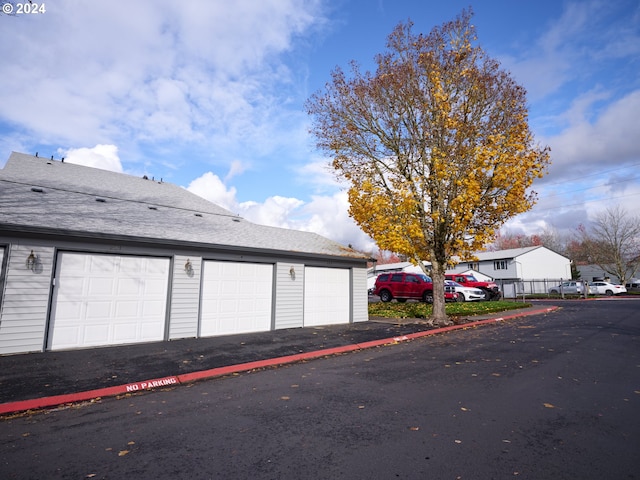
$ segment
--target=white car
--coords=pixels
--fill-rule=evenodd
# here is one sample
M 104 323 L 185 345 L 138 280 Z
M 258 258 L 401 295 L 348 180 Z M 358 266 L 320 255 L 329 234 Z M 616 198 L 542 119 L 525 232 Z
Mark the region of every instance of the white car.
M 465 301 L 470 301 L 485 300 L 486 296 L 484 291 L 480 289 L 471 287 L 466 287 L 454 281 L 450 280 L 445 280 L 445 285 L 454 287 L 456 292 L 463 297 Z
M 597 281 L 595 282 L 589 282 L 589 293 L 594 294 L 598 294 L 610 296 L 628 292 L 623 285 L 618 285 L 607 282 L 601 281 Z

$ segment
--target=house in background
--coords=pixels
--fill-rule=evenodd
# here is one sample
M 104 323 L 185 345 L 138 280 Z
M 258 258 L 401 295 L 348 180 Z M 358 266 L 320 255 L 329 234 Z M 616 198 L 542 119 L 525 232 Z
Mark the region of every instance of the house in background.
M 0 174 L 0 355 L 158 341 L 364 321 L 368 320 L 366 292 L 366 256 L 316 234 L 256 225 L 173 184 L 13 152 Z
M 499 286 L 505 298 L 513 298 L 522 293 L 547 293 L 550 286 L 557 285 L 560 281 L 571 279 L 571 263 L 570 259 L 543 246 L 528 247 L 476 253 L 477 261 L 461 262 L 452 269 L 453 273 L 479 272 L 475 275 L 479 280 L 482 276 L 492 278 Z
M 612 283 L 622 283 L 618 276 L 605 272 L 599 265 L 577 265 L 576 267 L 579 273 L 581 279 L 589 282 L 594 281 L 608 281 Z M 626 273 L 626 284 L 637 284 L 639 280 L 632 275 L 639 273 L 632 270 L 633 269 L 628 269 Z
M 456 273 L 462 273 L 468 270 L 473 270 L 485 276 L 498 280 L 512 280 L 567 279 L 571 278 L 571 264 L 570 259 L 543 246 L 528 247 L 487 252 L 480 252 L 475 254 L 477 261 L 461 262 L 451 270 Z
M 500 280 L 521 281 L 525 279 L 566 279 L 571 278 L 571 260 L 543 246 L 528 247 L 488 252 L 479 252 L 475 254 L 478 260 L 470 261 L 462 261 L 446 272 L 455 273 L 473 274 L 478 280 L 485 281 Z M 368 270 L 368 277 L 374 277 L 383 272 L 387 273 L 392 271 L 421 272 L 420 268 L 409 262 L 401 262 L 390 264 L 376 265 Z M 425 261 L 426 268 L 430 270 L 430 263 Z

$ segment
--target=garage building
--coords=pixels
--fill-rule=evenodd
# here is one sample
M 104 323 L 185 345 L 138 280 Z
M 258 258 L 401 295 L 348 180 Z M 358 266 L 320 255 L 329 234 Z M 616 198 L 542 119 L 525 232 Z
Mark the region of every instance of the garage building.
M 0 174 L 0 354 L 26 353 L 157 341 L 367 321 L 366 272 L 367 256 L 316 234 L 254 224 L 173 184 L 154 179 L 142 178 L 13 152 Z

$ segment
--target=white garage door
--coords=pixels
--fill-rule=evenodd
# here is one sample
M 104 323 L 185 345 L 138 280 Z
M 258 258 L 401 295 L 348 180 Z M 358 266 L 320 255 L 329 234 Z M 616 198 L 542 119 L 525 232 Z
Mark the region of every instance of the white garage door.
M 58 254 L 53 306 L 47 347 L 52 350 L 164 340 L 169 269 L 170 261 L 166 258 L 87 254 L 66 252 Z
M 273 265 L 245 263 L 205 261 L 203 265 L 203 279 L 200 336 L 211 336 L 263 331 L 271 330 L 273 277 Z
M 349 323 L 350 319 L 350 283 L 349 270 L 313 267 L 305 267 L 304 319 L 304 326 L 314 326 Z

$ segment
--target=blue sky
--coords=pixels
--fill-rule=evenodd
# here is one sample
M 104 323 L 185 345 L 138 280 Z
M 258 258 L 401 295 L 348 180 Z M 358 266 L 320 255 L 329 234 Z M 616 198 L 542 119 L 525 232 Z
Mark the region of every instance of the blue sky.
M 387 0 L 182 0 L 94 1 L 54 0 L 45 3 L 46 13 L 0 17 L 0 167 L 13 151 L 30 153 L 136 175 L 146 175 L 176 183 L 257 223 L 314 231 L 345 244 L 368 250 L 374 245 L 348 217 L 346 196 L 308 132 L 309 121 L 303 106 L 307 98 L 329 81 L 331 69 L 355 59 L 365 70 L 374 68 L 373 57 L 385 49 L 386 38 L 399 21 L 413 20 L 415 31 L 427 33 L 471 5 L 480 45 L 527 89 L 532 129 L 538 142 L 552 147 L 552 165 L 548 176 L 534 184 L 540 200 L 531 211 L 514 218 L 504 227 L 508 232 L 532 234 L 551 228 L 561 234 L 570 232 L 605 208 L 619 203 L 633 212 L 640 212 L 640 4 L 637 0 L 485 0 L 481 1 Z

